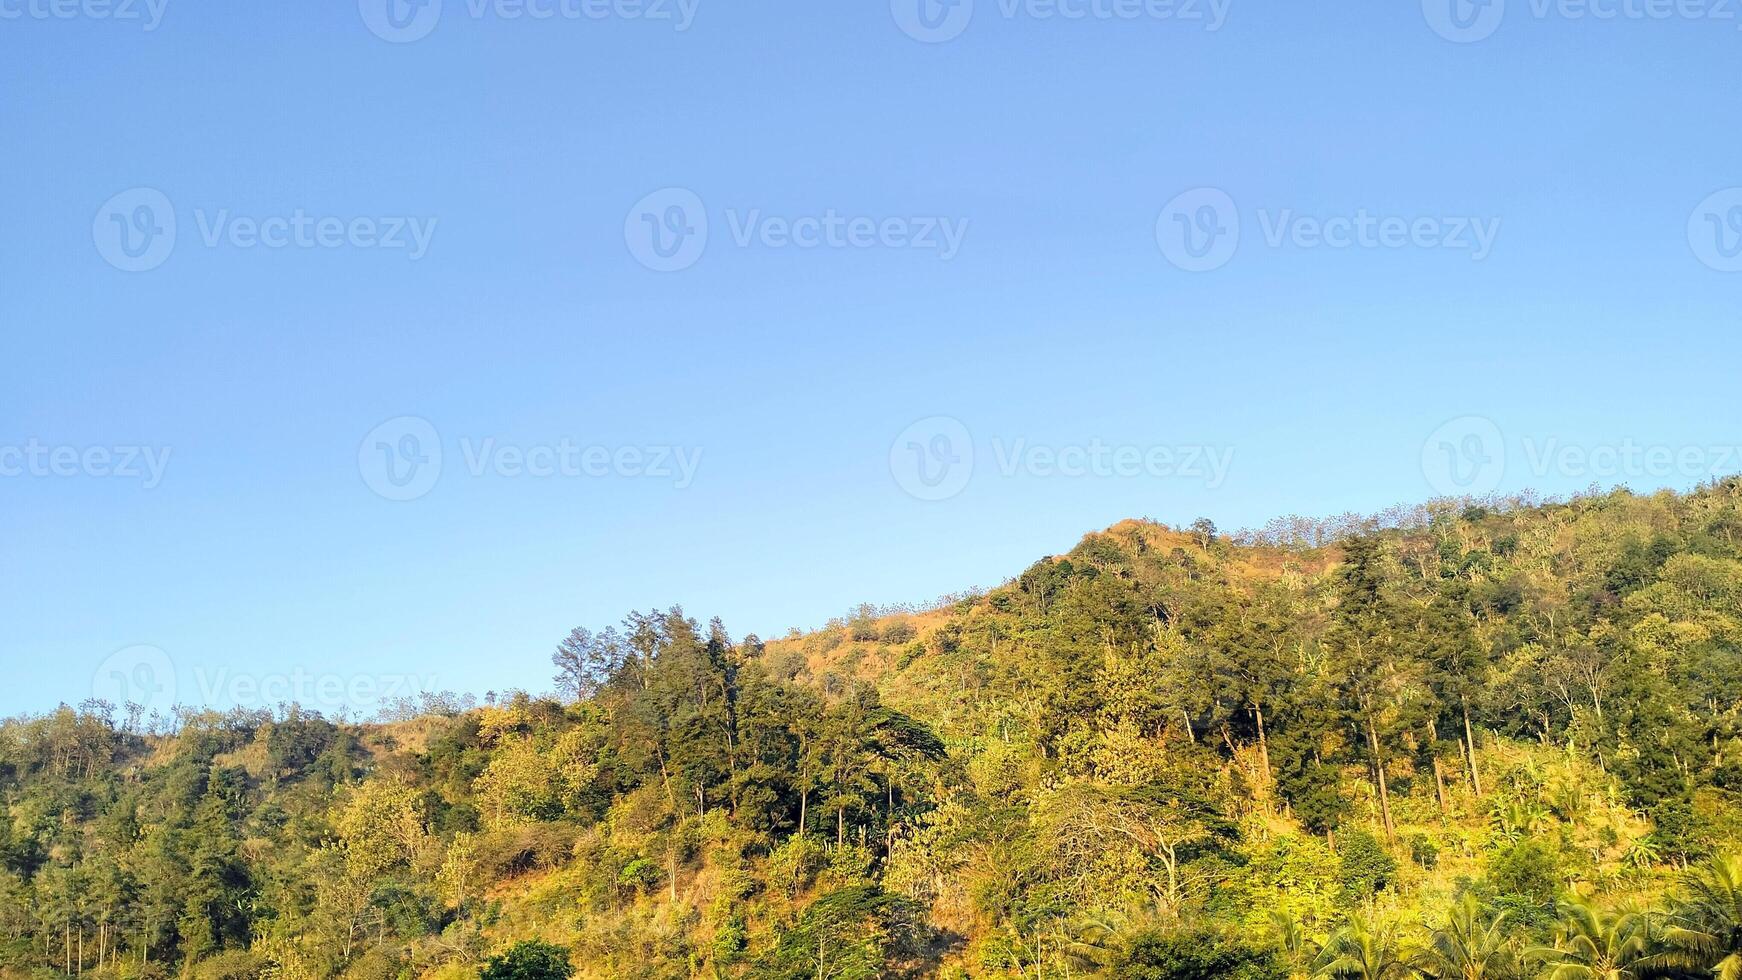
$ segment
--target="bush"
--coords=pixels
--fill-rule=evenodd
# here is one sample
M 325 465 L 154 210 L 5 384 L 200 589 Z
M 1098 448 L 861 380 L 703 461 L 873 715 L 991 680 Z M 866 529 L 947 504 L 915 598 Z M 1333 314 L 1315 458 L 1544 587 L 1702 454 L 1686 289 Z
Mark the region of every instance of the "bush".
M 482 835 L 478 840 L 477 863 L 493 879 L 507 878 L 533 871 L 551 869 L 567 862 L 579 837 L 578 828 L 568 824 L 546 823 L 495 831 Z
M 1372 835 L 1363 831 L 1351 831 L 1342 836 L 1339 848 L 1339 879 L 1345 901 L 1365 901 L 1394 881 L 1397 869 L 1396 861 Z
M 265 964 L 250 951 L 235 950 L 218 954 L 195 965 L 189 973 L 190 980 L 255 980 L 260 974 Z
M 1424 869 L 1431 870 L 1437 867 L 1439 860 L 1439 849 L 1432 839 L 1425 834 L 1418 833 L 1411 836 L 1409 840 L 1412 860 Z
M 1516 899 L 1529 906 L 1546 907 L 1554 905 L 1560 891 L 1561 881 L 1558 854 L 1548 845 L 1537 839 L 1524 839 L 1510 845 L 1497 852 L 1489 861 L 1488 880 L 1501 897 Z
M 538 940 L 519 942 L 505 954 L 491 959 L 481 971 L 480 980 L 568 980 L 574 973 L 567 948 Z
M 1139 933 L 1126 942 L 1115 956 L 1109 974 L 1122 980 L 1285 980 L 1287 974 L 1269 953 L 1253 948 L 1231 937 L 1205 930 L 1171 933 L 1150 930 Z
M 404 964 L 391 949 L 383 947 L 375 947 L 366 951 L 348 966 L 342 974 L 342 980 L 396 980 L 404 971 Z
M 881 642 L 890 645 L 899 645 L 907 643 L 913 640 L 917 634 L 916 628 L 908 620 L 895 620 L 881 630 Z
M 619 887 L 637 894 L 645 894 L 658 886 L 664 874 L 656 863 L 646 858 L 636 858 L 627 864 L 619 873 L 617 883 Z
M 909 900 L 888 894 L 872 884 L 834 891 L 811 904 L 792 928 L 782 934 L 776 947 L 761 958 L 752 974 L 759 980 L 807 980 L 818 976 L 868 978 L 907 973 L 902 967 L 922 954 L 924 935 L 924 909 Z

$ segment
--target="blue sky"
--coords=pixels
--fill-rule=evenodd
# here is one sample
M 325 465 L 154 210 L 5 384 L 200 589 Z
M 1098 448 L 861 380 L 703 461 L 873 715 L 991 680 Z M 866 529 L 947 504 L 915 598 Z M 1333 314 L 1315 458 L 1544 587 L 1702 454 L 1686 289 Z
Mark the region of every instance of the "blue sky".
M 1208 31 L 1209 4 L 1067 3 L 1100 16 L 1061 18 L 1045 0 L 985 0 L 920 21 L 912 4 L 694 3 L 687 29 L 641 5 L 549 7 L 457 0 L 391 21 L 374 5 L 0 0 L 0 661 L 0 714 L 116 693 L 115 661 L 173 672 L 177 700 L 240 704 L 326 682 L 325 708 L 410 683 L 474 692 L 546 685 L 549 649 L 568 629 L 671 603 L 766 636 L 820 624 L 858 602 L 915 601 L 999 580 L 1125 516 L 1254 526 L 1277 514 L 1371 510 L 1452 489 L 1692 486 L 1704 470 L 1735 471 L 1741 192 L 1734 12 L 1649 17 L 1647 5 L 1548 6 L 1541 0 L 1463 9 L 1231 0 Z M 1195 260 L 1180 234 L 1239 226 L 1238 246 Z M 688 229 L 673 259 L 649 251 L 651 229 Z M 927 43 L 901 29 L 926 22 L 953 36 Z

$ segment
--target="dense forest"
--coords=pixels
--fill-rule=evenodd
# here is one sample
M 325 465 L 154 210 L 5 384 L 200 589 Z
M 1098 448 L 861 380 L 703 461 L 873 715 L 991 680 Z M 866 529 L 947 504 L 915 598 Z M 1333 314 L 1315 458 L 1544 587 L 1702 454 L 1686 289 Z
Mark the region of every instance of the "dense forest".
M 673 610 L 631 613 L 620 626 L 568 635 L 555 652 L 557 694 L 446 701 L 364 724 L 285 707 L 271 712 L 184 711 L 150 724 L 127 706 L 93 702 L 0 724 L 0 977 L 228 980 L 560 980 L 567 977 L 1110 977 L 1193 980 L 1742 977 L 1742 480 L 1683 494 L 1595 493 L 1568 500 L 1441 501 L 1384 515 L 1225 536 L 1210 524 L 1121 523 L 991 589 L 919 609 L 862 608 L 821 630 L 764 641 Z

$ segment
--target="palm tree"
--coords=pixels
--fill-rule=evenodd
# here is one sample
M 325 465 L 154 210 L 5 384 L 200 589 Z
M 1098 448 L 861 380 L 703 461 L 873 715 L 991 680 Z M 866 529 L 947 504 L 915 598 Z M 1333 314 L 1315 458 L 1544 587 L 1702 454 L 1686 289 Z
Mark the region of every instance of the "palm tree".
M 1437 980 L 1497 980 L 1515 975 L 1518 958 L 1505 928 L 1507 915 L 1503 912 L 1484 922 L 1483 910 L 1473 895 L 1466 896 L 1449 911 L 1445 924 L 1431 931 L 1427 944 L 1417 958 L 1417 969 Z
M 1132 920 L 1127 916 L 1115 913 L 1089 913 L 1076 920 L 1061 923 L 1059 927 L 1059 954 L 1068 970 L 1078 969 L 1090 974 L 1105 969 L 1110 963 L 1119 944 L 1132 930 Z
M 1584 899 L 1575 898 L 1561 902 L 1562 920 L 1556 931 L 1554 947 L 1533 951 L 1548 967 L 1543 980 L 1642 980 L 1654 970 L 1649 923 L 1643 916 L 1631 911 L 1604 913 Z
M 1314 938 L 1299 918 L 1282 911 L 1272 911 L 1269 917 L 1279 958 L 1288 970 L 1291 978 L 1311 977 L 1325 965 L 1325 945 Z
M 1395 926 L 1376 927 L 1362 917 L 1355 917 L 1332 938 L 1324 950 L 1329 961 L 1321 968 L 1320 975 L 1345 980 L 1408 980 L 1414 972 L 1401 948 Z
M 1715 857 L 1683 876 L 1684 895 L 1678 902 L 1663 936 L 1666 949 L 1652 960 L 1652 965 L 1658 969 L 1708 973 L 1718 980 L 1742 980 L 1742 860 L 1732 857 Z

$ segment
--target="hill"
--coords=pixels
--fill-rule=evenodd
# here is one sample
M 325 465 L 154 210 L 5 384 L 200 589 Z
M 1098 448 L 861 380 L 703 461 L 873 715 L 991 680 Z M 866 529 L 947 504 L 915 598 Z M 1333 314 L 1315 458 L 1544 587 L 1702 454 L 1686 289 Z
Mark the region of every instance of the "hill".
M 1707 976 L 1742 940 L 1742 544 L 1742 482 L 1726 481 L 1683 495 L 1592 494 L 1567 501 L 1440 502 L 1370 518 L 1284 522 L 1241 536 L 1128 520 L 1035 564 L 1001 587 L 914 611 L 862 607 L 822 630 L 765 641 L 672 610 L 631 613 L 618 628 L 571 633 L 554 656 L 562 696 L 518 695 L 371 724 L 342 723 L 298 710 L 181 713 L 167 729 L 139 730 L 123 707 L 94 702 L 0 724 L 0 970 L 5 976 L 262 980 L 538 977 L 572 968 L 580 977 L 866 977 Z

